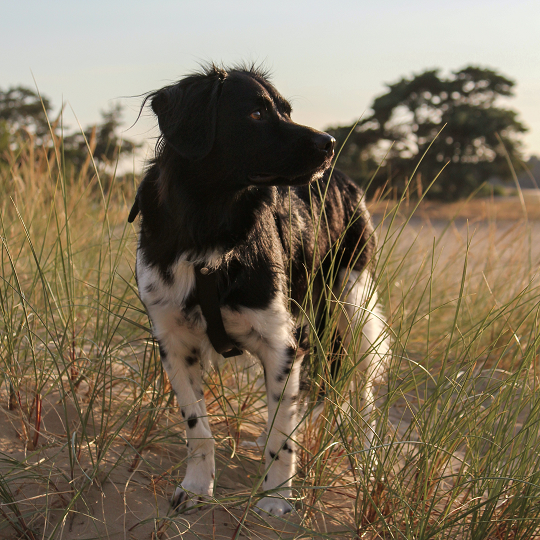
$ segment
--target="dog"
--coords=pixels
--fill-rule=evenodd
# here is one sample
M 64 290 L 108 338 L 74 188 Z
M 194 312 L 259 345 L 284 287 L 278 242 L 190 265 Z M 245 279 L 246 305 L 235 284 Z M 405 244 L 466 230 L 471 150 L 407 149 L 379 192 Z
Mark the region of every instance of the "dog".
M 280 95 L 260 68 L 248 66 L 227 69 L 211 65 L 145 97 L 157 117 L 160 133 L 155 152 L 140 185 L 128 219 L 131 223 L 141 213 L 136 265 L 136 277 L 140 297 L 152 322 L 154 336 L 186 426 L 188 455 L 186 475 L 170 501 L 178 511 L 186 511 L 213 495 L 215 473 L 214 444 L 204 402 L 202 371 L 221 358 L 248 353 L 261 359 L 269 404 L 264 456 L 266 472 L 262 485 L 267 494 L 257 504 L 258 510 L 279 516 L 291 511 L 292 480 L 295 474 L 295 436 L 302 359 L 308 352 L 306 318 L 300 307 L 310 286 L 315 298 L 325 294 L 324 273 L 332 269 L 337 276 L 333 289 L 334 302 L 340 306 L 339 335 L 346 348 L 361 331 L 361 345 L 354 353 L 369 382 L 362 389 L 368 415 L 373 409 L 372 387 L 384 371 L 388 349 L 384 322 L 373 287 L 374 231 L 362 190 L 345 175 L 331 168 L 336 143 L 332 135 L 292 122 L 290 103 Z M 317 325 L 324 326 L 326 317 L 319 315 Z

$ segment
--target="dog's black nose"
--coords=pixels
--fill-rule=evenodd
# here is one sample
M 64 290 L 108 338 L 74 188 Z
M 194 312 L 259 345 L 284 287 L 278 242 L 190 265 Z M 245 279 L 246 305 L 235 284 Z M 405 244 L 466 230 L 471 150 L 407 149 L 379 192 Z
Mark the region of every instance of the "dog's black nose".
M 318 133 L 314 138 L 315 147 L 325 153 L 328 154 L 333 153 L 336 141 L 331 135 L 326 133 Z

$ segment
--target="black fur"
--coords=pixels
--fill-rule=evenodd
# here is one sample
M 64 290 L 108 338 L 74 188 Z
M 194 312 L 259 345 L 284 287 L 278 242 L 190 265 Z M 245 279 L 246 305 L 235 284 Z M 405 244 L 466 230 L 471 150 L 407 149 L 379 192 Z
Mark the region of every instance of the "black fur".
M 193 356 L 189 356 L 187 357 L 186 358 L 186 363 L 190 366 L 191 366 L 197 363 L 198 360 L 197 357 Z

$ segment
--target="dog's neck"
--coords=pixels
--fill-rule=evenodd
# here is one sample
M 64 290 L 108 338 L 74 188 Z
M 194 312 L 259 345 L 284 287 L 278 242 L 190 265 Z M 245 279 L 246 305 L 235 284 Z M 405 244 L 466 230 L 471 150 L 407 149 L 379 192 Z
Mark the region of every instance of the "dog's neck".
M 183 252 L 200 253 L 215 249 L 225 252 L 248 241 L 260 223 L 262 215 L 266 212 L 272 212 L 276 202 L 276 187 L 248 188 L 233 190 L 219 189 L 221 182 L 198 177 L 190 173 L 189 168 L 177 167 L 164 169 L 160 164 L 154 164 L 148 171 L 139 189 L 138 197 L 142 215 L 142 231 L 146 241 L 145 251 L 148 251 L 154 239 L 159 241 L 161 248 L 165 247 L 173 260 Z

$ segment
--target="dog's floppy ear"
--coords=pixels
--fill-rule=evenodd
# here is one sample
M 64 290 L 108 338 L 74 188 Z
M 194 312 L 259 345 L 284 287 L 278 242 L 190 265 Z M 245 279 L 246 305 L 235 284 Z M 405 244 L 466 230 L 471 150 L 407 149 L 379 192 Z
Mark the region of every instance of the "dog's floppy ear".
M 164 139 L 183 157 L 190 160 L 196 160 L 204 157 L 211 151 L 214 141 L 218 102 L 220 93 L 221 81 L 217 76 L 201 75 L 194 75 L 184 79 L 178 83 L 161 89 L 151 96 L 151 106 L 158 119 L 159 126 Z

